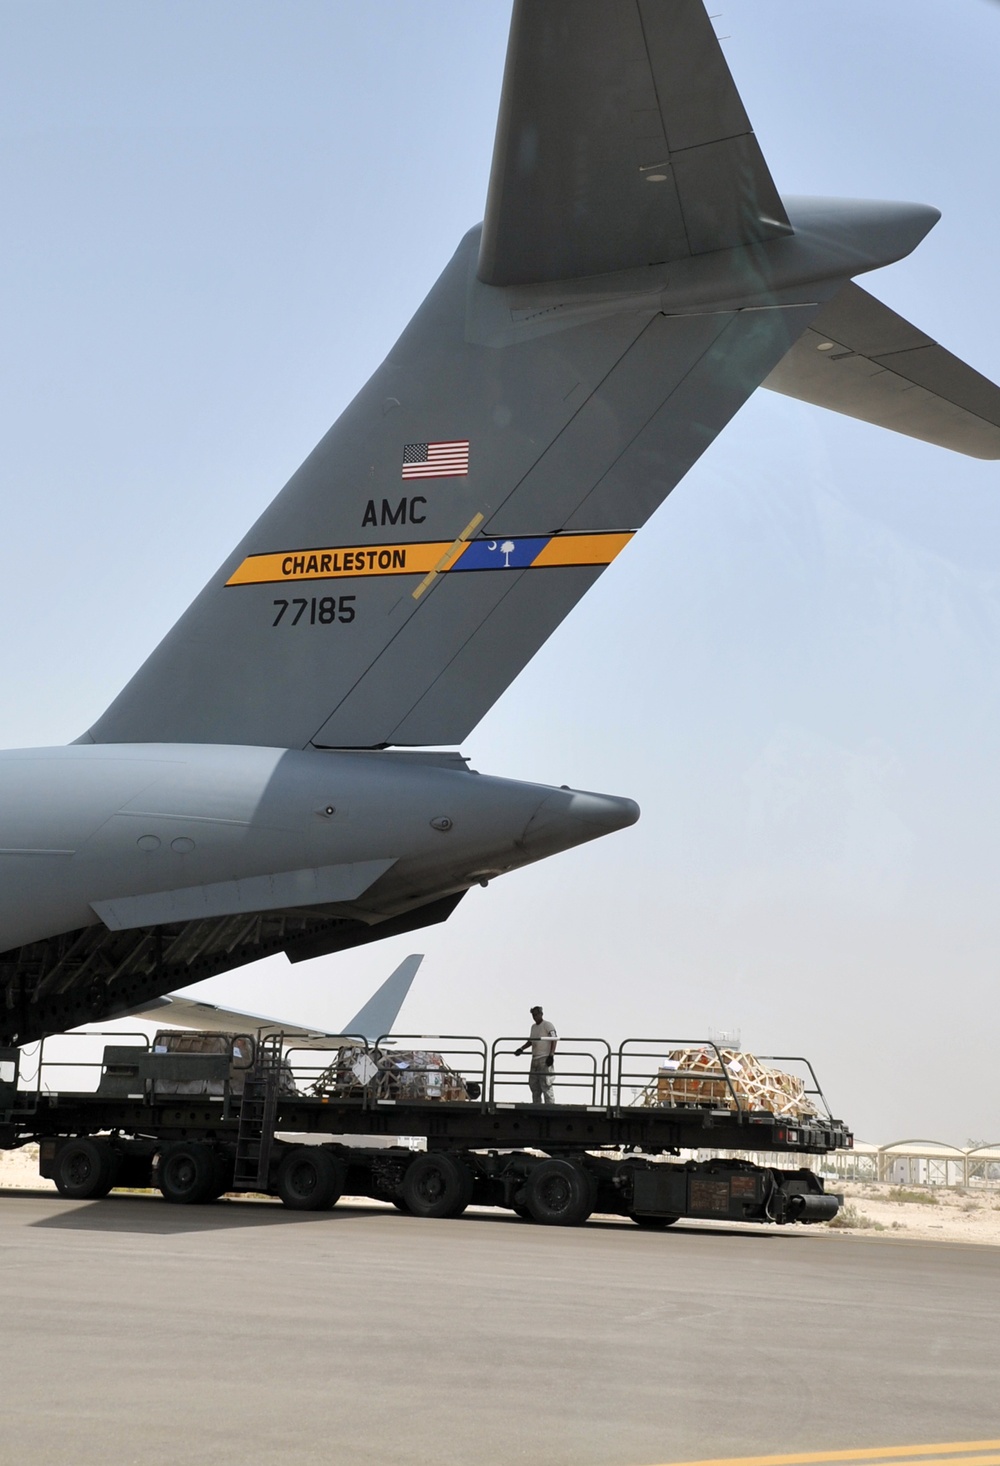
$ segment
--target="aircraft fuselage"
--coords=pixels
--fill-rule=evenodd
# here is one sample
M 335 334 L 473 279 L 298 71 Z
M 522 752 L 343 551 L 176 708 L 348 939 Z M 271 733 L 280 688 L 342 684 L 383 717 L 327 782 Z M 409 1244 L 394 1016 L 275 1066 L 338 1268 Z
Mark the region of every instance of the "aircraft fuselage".
M 317 907 L 374 922 L 635 821 L 639 811 L 632 801 L 483 776 L 469 772 L 460 760 L 378 752 L 310 752 L 216 745 L 84 745 L 0 753 L 0 952 L 103 921 L 113 931 L 277 909 Z

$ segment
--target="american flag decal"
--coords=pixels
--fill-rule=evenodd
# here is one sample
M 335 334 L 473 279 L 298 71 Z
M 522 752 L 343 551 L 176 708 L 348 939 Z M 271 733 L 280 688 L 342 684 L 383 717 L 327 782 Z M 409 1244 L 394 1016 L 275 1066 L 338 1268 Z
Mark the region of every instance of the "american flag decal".
M 466 476 L 469 470 L 469 453 L 470 445 L 468 440 L 440 442 L 409 443 L 403 447 L 402 480 Z

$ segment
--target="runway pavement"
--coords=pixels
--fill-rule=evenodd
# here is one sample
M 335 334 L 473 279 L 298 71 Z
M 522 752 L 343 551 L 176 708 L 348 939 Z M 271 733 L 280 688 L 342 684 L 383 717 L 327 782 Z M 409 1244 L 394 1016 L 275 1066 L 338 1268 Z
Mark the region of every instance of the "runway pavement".
M 914 1465 L 898 1443 L 981 1442 L 1000 1451 L 1000 1249 L 848 1237 L 802 1229 L 763 1233 L 690 1225 L 655 1234 L 611 1220 L 572 1230 L 539 1228 L 499 1213 L 473 1212 L 456 1221 L 419 1221 L 373 1205 L 343 1204 L 329 1214 L 293 1215 L 272 1204 L 228 1201 L 202 1208 L 171 1207 L 154 1197 L 122 1196 L 83 1205 L 36 1193 L 0 1192 L 0 1466 L 212 1463 L 392 1463 L 396 1466 L 501 1466 L 522 1461 L 557 1466 L 657 1466 L 661 1463 L 785 1453 L 825 1462 L 837 1451 L 893 1447 L 887 1455 Z M 983 1449 L 968 1448 L 965 1461 L 987 1466 Z

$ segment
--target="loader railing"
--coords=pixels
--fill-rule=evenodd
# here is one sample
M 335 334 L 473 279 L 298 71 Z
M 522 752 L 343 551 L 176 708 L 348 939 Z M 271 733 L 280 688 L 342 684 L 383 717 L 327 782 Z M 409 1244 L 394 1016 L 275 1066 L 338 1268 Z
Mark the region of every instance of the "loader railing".
M 36 1102 L 41 1095 L 61 1092 L 86 1093 L 98 1091 L 105 1066 L 102 1045 L 100 1058 L 85 1057 L 89 1053 L 95 1053 L 94 1040 L 110 1041 L 122 1047 L 133 1046 L 145 1052 L 150 1052 L 150 1039 L 145 1033 L 114 1030 L 93 1030 L 84 1032 L 51 1035 L 20 1049 L 18 1102 Z
M 298 1094 L 320 1097 L 359 1097 L 364 1093 L 368 1080 L 367 1070 L 362 1061 L 370 1057 L 371 1047 L 363 1035 L 343 1034 L 327 1039 L 323 1035 L 302 1042 L 299 1035 L 283 1037 L 285 1062 L 291 1083 Z
M 718 1109 L 742 1113 L 745 1109 L 719 1047 L 712 1040 L 629 1038 L 621 1043 L 615 1056 L 615 1079 L 612 1102 L 617 1108 L 648 1107 L 670 1103 L 671 1107 Z M 671 1057 L 672 1052 L 685 1051 L 704 1055 L 707 1063 L 689 1067 Z
M 386 1034 L 371 1042 L 360 1035 L 338 1035 L 322 1047 L 314 1041 L 307 1046 L 297 1044 L 286 1051 L 286 1060 L 299 1093 L 326 1099 L 361 1100 L 367 1106 L 446 1101 L 485 1104 L 489 1051 L 485 1040 L 476 1035 L 432 1035 Z
M 614 1050 L 603 1037 L 558 1037 L 554 1065 L 546 1074 L 552 1104 L 614 1114 L 643 1108 L 696 1109 L 747 1118 L 793 1118 L 809 1127 L 812 1111 L 821 1125 L 833 1117 L 811 1062 L 801 1056 L 745 1056 L 705 1039 L 628 1037 Z M 490 1042 L 477 1035 L 383 1034 L 374 1042 L 361 1035 L 304 1035 L 274 1035 L 283 1044 L 278 1096 L 359 1105 L 365 1109 L 396 1105 L 458 1103 L 483 1110 L 535 1105 L 530 1086 L 530 1036 L 502 1036 Z M 136 1067 L 130 1056 L 134 1051 L 145 1079 L 139 1086 L 150 1101 L 165 1093 L 203 1093 L 217 1099 L 222 1088 L 238 1100 L 255 1055 L 253 1037 L 240 1035 L 233 1042 L 226 1085 L 189 1090 L 164 1059 L 162 1078 L 157 1055 L 145 1033 L 99 1030 L 49 1037 L 20 1050 L 15 1106 L 30 1110 L 52 1093 L 95 1092 L 113 1098 L 137 1098 L 126 1073 Z M 755 1089 L 748 1076 L 756 1063 L 777 1079 L 769 1092 L 763 1080 Z M 85 1044 L 110 1040 L 102 1059 L 87 1053 Z M 4 1090 L 8 1107 L 13 1097 L 9 1080 Z
M 591 1108 L 606 1109 L 611 1102 L 612 1051 L 607 1041 L 598 1037 L 558 1037 L 553 1067 L 548 1073 L 554 1103 L 584 1105 Z M 533 1042 L 528 1036 L 505 1036 L 494 1040 L 490 1052 L 489 1100 L 491 1104 L 532 1103 L 529 1081 L 530 1054 L 520 1055 L 516 1050 Z
M 804 1093 L 816 1104 L 817 1110 L 828 1119 L 832 1119 L 832 1113 L 811 1062 L 803 1056 L 786 1056 L 760 1055 L 758 1057 L 761 1063 L 778 1066 L 791 1065 L 800 1065 L 808 1074 L 810 1082 L 805 1084 Z
M 450 1098 L 484 1106 L 488 1083 L 489 1052 L 485 1039 L 475 1035 L 436 1035 L 386 1034 L 380 1036 L 374 1045 L 378 1060 L 378 1072 L 369 1083 L 369 1102 L 375 1104 L 435 1102 Z

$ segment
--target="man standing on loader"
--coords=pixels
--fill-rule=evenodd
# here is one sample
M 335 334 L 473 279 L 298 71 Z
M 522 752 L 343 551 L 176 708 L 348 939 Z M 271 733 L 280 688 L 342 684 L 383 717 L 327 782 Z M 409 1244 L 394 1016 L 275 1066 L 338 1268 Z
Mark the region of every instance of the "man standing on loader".
M 542 1006 L 533 1006 L 530 1011 L 533 1021 L 528 1040 L 516 1052 L 519 1056 L 530 1046 L 532 1054 L 529 1073 L 529 1084 L 533 1104 L 554 1103 L 553 1086 L 554 1055 L 557 1047 L 557 1033 L 552 1023 L 545 1020 Z

